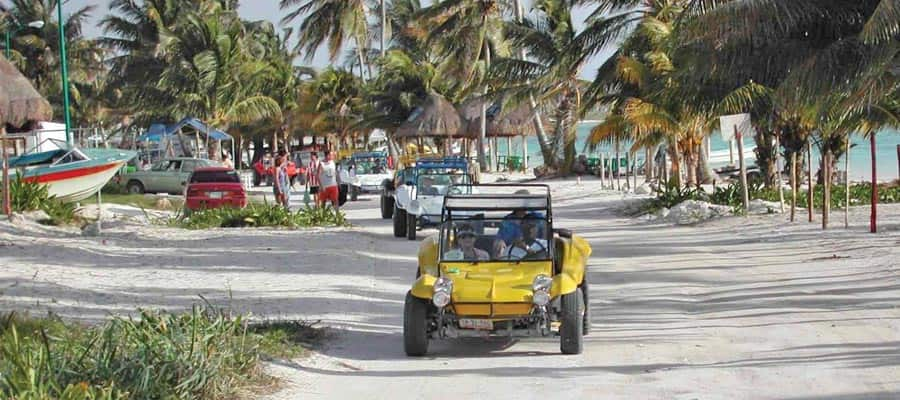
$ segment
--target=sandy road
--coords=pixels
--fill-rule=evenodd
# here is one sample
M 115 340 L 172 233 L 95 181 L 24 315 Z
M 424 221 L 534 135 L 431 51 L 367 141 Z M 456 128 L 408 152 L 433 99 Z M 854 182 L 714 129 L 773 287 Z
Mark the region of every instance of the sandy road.
M 785 223 L 782 216 L 722 219 L 696 227 L 675 227 L 645 223 L 616 216 L 610 209 L 619 201 L 618 195 L 597 196 L 570 183 L 554 183 L 556 226 L 571 228 L 590 241 L 595 250 L 589 266 L 594 331 L 587 339 L 583 356 L 561 356 L 557 339 L 433 342 L 429 357 L 413 360 L 403 355 L 401 333 L 403 298 L 414 276 L 416 243 L 392 237 L 389 222 L 378 218 L 377 197 L 367 196 L 346 208 L 355 228 L 337 232 L 222 231 L 188 232 L 162 228 L 122 226 L 105 241 L 0 224 L 0 308 L 51 309 L 71 317 L 93 319 L 139 307 L 183 308 L 198 300 L 198 295 L 260 316 L 320 319 L 336 329 L 336 337 L 321 353 L 309 359 L 273 364 L 271 370 L 288 382 L 272 399 L 375 399 L 496 398 L 747 399 L 900 399 L 900 207 L 887 207 L 881 212 L 890 232 L 873 236 L 865 233 L 866 209 L 854 211 L 852 230 L 835 229 L 822 234 L 817 225 Z

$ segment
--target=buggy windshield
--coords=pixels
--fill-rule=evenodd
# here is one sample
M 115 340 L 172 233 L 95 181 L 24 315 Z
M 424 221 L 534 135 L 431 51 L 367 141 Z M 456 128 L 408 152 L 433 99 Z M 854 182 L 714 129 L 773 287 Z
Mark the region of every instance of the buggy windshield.
M 471 194 L 471 186 L 465 186 L 470 184 L 470 180 L 468 175 L 460 173 L 451 173 L 453 174 L 444 173 L 424 174 L 420 172 L 417 178 L 416 191 L 417 196 L 442 196 L 452 192 L 451 194 Z
M 494 261 L 546 261 L 551 259 L 551 241 L 549 225 L 543 214 L 535 212 L 515 211 L 505 217 L 491 218 L 471 218 L 446 221 L 442 229 L 441 238 L 441 260 L 446 262 L 463 261 L 471 262 Z
M 362 159 L 360 160 L 355 160 L 355 172 L 357 175 L 364 174 L 382 174 L 386 173 L 386 162 L 382 159 L 368 160 L 370 159 Z

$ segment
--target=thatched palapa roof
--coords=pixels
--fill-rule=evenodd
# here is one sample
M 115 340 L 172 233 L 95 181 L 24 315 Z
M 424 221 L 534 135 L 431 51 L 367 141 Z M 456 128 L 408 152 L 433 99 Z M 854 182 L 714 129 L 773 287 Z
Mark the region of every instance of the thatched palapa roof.
M 30 122 L 49 120 L 52 116 L 52 109 L 48 101 L 40 95 L 26 78 L 9 62 L 0 55 L 0 126 L 10 125 L 15 128 L 23 127 Z
M 488 105 L 487 114 L 486 137 L 511 137 L 537 134 L 533 121 L 534 115 L 529 105 L 523 104 L 509 110 L 503 110 L 499 101 Z M 460 108 L 460 112 L 463 117 L 465 126 L 465 132 L 472 137 L 476 137 L 480 134 L 481 114 L 481 108 L 483 103 L 482 99 L 473 99 L 464 103 Z
M 456 137 L 461 137 L 462 120 L 455 107 L 447 100 L 443 97 L 437 94 L 430 94 L 424 104 L 415 110 L 396 132 L 394 136 L 396 138 L 435 137 L 443 137 L 447 138 Z

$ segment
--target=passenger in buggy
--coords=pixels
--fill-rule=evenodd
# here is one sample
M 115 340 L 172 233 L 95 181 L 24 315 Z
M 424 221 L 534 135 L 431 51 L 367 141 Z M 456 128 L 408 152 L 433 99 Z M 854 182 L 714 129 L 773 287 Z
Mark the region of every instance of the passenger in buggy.
M 449 251 L 444 254 L 444 259 L 450 261 L 486 261 L 490 260 L 490 254 L 486 251 L 475 247 L 476 239 L 476 234 L 470 228 L 466 227 L 459 231 L 456 235 L 456 244 L 457 248 Z

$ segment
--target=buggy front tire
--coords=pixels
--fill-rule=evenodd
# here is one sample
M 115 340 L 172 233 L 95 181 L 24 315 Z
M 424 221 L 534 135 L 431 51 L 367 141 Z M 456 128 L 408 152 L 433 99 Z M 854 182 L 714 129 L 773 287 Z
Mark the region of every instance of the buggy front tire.
M 428 325 L 428 311 L 429 305 L 427 300 L 421 299 L 414 296 L 408 291 L 405 301 L 403 333 L 404 337 L 404 350 L 407 356 L 416 357 L 424 356 L 427 353 L 429 342 L 427 329 Z
M 417 234 L 417 216 L 409 213 L 407 213 L 406 225 L 407 229 L 407 233 L 406 235 L 408 240 L 416 240 Z
M 583 352 L 584 316 L 584 298 L 580 287 L 573 292 L 562 296 L 561 301 L 561 306 L 562 310 L 560 330 L 560 349 L 563 354 L 579 354 Z
M 382 194 L 380 197 L 381 215 L 382 219 L 388 219 L 392 218 L 394 209 L 394 201 L 392 197 Z
M 394 236 L 399 238 L 404 237 L 407 233 L 407 214 L 405 210 L 398 208 L 395 201 L 393 213 L 393 230 Z
M 350 191 L 350 200 L 353 201 L 357 201 L 360 190 L 359 188 L 355 186 L 351 186 Z

